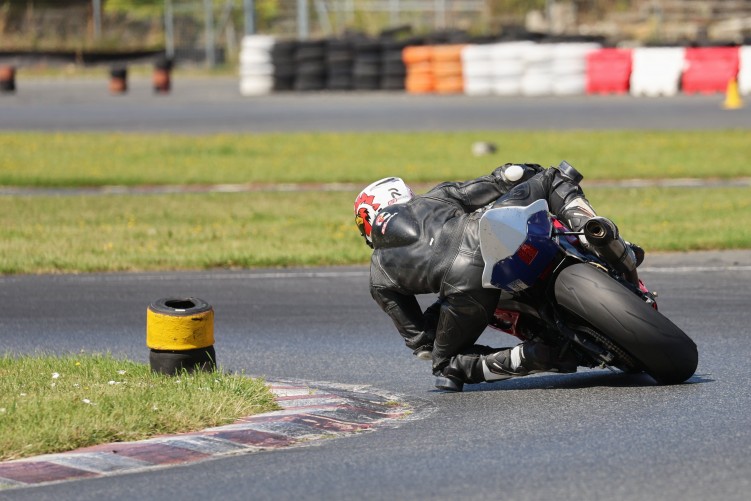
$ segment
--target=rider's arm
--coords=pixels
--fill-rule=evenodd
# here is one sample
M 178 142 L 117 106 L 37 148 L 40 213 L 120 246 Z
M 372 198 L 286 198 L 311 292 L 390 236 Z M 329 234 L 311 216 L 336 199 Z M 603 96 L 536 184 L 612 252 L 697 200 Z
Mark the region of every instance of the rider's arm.
M 425 195 L 449 199 L 459 203 L 465 211 L 472 212 L 493 202 L 506 193 L 513 187 L 522 182 L 527 180 L 544 169 L 538 164 L 506 164 L 497 168 L 489 175 L 463 182 L 443 182 Z
M 370 291 L 372 296 L 384 312 L 390 317 L 409 348 L 416 349 L 428 345 L 432 345 L 435 336 L 434 328 L 431 333 L 430 325 L 432 322 L 427 321 L 415 296 L 403 294 L 395 290 L 383 287 L 371 285 Z

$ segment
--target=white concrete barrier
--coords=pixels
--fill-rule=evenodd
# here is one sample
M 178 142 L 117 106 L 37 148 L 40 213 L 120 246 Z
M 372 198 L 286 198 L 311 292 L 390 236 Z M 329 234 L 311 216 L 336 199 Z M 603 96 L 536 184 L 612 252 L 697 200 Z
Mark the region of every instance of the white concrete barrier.
M 634 48 L 632 59 L 633 63 L 630 81 L 630 90 L 632 95 L 653 97 L 658 96 L 672 96 L 678 94 L 681 76 L 685 63 L 685 50 L 681 47 L 665 47 L 655 48 Z
M 746 95 L 751 94 L 751 46 L 742 46 L 739 53 L 740 59 L 739 63 L 738 86 L 740 94 Z

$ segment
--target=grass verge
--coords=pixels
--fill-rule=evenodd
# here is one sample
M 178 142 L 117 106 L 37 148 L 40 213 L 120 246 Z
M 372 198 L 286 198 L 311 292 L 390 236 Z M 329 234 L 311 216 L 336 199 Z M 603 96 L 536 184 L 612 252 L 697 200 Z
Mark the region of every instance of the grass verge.
M 469 179 L 486 173 L 504 162 L 533 162 L 548 166 L 566 159 L 584 173 L 587 179 L 706 177 L 728 178 L 751 175 L 751 133 L 746 130 L 718 131 L 501 131 L 374 133 L 212 134 L 198 137 L 163 134 L 59 133 L 0 133 L 0 185 L 33 186 L 79 186 L 172 184 L 354 182 L 367 184 L 379 178 L 397 174 L 413 183 Z M 492 157 L 473 157 L 470 146 L 477 141 L 490 141 L 497 144 L 500 153 Z
M 257 193 L 31 197 L 0 197 L 0 207 L 4 228 L 4 238 L 0 240 L 0 274 L 20 273 L 167 270 L 271 266 L 275 267 L 362 264 L 368 262 L 370 254 L 353 223 L 352 204 L 356 193 L 339 192 Z M 614 219 L 625 237 L 642 245 L 648 252 L 685 250 L 751 248 L 751 228 L 742 224 L 751 209 L 748 188 L 638 188 L 630 189 L 587 187 L 585 181 L 584 190 L 598 213 Z
M 277 409 L 273 396 L 262 380 L 217 372 L 200 372 L 172 377 L 152 373 L 147 365 L 116 359 L 108 355 L 28 356 L 13 357 L 6 354 L 0 360 L 0 460 L 9 460 L 41 454 L 66 451 L 102 443 L 140 440 L 155 435 L 193 431 L 230 423 L 241 417 Z

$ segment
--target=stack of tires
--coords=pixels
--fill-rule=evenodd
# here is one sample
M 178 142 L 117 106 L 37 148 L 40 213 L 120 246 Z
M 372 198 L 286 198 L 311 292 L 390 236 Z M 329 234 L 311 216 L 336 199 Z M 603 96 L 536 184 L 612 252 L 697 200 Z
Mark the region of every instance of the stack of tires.
M 599 44 L 583 43 L 559 43 L 554 46 L 552 70 L 553 78 L 553 94 L 562 96 L 571 95 L 581 95 L 585 93 L 587 85 L 587 56 L 601 48 Z
M 296 68 L 294 84 L 294 90 L 303 91 L 322 90 L 326 88 L 327 70 L 325 57 L 326 53 L 326 42 L 322 40 L 310 40 L 306 41 L 298 42 L 295 54 L 295 60 Z
M 549 95 L 553 93 L 553 74 L 554 46 L 551 44 L 534 44 L 524 47 L 522 54 L 524 65 L 524 72 L 521 82 L 521 94 L 528 96 L 538 96 Z
M 464 89 L 461 54 L 465 45 L 441 45 L 433 47 L 433 73 L 435 80 L 435 92 L 441 94 L 453 94 L 462 93 Z
M 248 96 L 269 94 L 274 88 L 274 66 L 271 52 L 275 42 L 273 37 L 261 35 L 248 35 L 243 38 L 240 55 L 240 94 Z
M 462 67 L 462 71 L 464 79 L 464 93 L 468 95 L 488 95 L 493 93 L 494 76 L 493 69 L 493 45 L 469 45 L 465 46 L 461 53 Z
M 408 46 L 403 49 L 402 54 L 403 61 L 406 69 L 405 88 L 408 93 L 415 94 L 426 94 L 435 92 L 435 78 L 433 72 L 433 46 Z
M 354 54 L 353 81 L 355 90 L 376 90 L 380 88 L 381 64 L 381 45 L 379 41 L 370 39 L 359 39 L 354 44 Z
M 381 62 L 382 60 L 380 87 L 383 90 L 405 90 L 406 67 L 403 61 L 402 56 L 403 50 L 407 43 L 391 40 L 382 41 Z
M 274 68 L 273 75 L 273 87 L 274 91 L 290 91 L 294 90 L 296 71 L 295 55 L 297 50 L 297 42 L 293 40 L 277 40 L 271 50 L 272 62 Z
M 524 77 L 526 65 L 525 54 L 527 48 L 534 46 L 533 42 L 525 41 L 519 41 L 517 42 L 503 42 L 492 45 L 491 52 L 491 57 L 493 73 L 493 92 L 498 95 L 505 96 L 520 95 L 522 90 L 522 78 Z
M 327 48 L 325 57 L 327 78 L 326 87 L 329 90 L 352 90 L 354 87 L 353 68 L 354 62 L 354 53 L 352 40 L 346 39 L 332 39 L 327 41 Z

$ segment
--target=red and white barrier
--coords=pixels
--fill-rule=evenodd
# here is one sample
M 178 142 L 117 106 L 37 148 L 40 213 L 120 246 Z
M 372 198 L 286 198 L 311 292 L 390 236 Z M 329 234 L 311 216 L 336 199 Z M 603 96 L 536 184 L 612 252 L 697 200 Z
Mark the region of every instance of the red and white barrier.
M 632 95 L 653 97 L 660 96 L 672 96 L 678 93 L 681 76 L 684 66 L 685 49 L 681 47 L 667 47 L 653 48 L 635 48 L 632 55 L 632 71 L 630 79 L 630 91 Z

